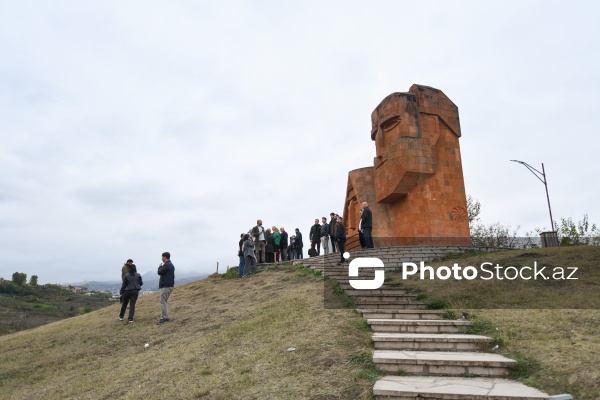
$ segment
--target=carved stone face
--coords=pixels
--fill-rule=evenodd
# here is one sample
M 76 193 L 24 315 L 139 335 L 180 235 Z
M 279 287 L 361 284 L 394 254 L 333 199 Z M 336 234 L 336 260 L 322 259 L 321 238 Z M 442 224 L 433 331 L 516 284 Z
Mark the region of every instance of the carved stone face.
M 376 143 L 376 153 L 378 158 L 384 157 L 399 137 L 419 137 L 418 120 L 418 110 L 416 104 L 416 99 L 413 95 L 401 93 L 395 93 L 384 99 L 371 115 L 372 125 L 371 137 Z
M 391 203 L 402 198 L 420 182 L 435 171 L 435 154 L 429 140 L 422 137 L 419 122 L 419 112 L 416 96 L 410 93 L 394 93 L 383 100 L 371 115 L 372 125 L 371 137 L 376 142 L 376 157 L 374 161 L 376 198 L 378 202 Z
M 344 205 L 345 226 L 347 230 L 346 248 L 354 249 L 360 247 L 358 227 L 361 203 L 367 201 L 376 222 L 372 228 L 376 246 L 431 245 L 471 245 L 468 220 L 466 213 L 466 201 L 459 142 L 461 134 L 458 108 L 441 90 L 422 85 L 412 85 L 408 92 L 391 94 L 380 102 L 371 115 L 372 124 L 371 137 L 375 143 L 376 153 L 373 166 L 353 170 L 349 172 Z

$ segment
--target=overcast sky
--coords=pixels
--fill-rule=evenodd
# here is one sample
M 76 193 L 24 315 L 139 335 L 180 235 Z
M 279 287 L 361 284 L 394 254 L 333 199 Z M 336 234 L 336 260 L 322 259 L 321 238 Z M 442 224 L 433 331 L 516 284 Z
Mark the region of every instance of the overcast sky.
M 418 83 L 441 89 L 459 108 L 463 136 L 460 141 L 467 193 L 482 202 L 481 220 L 521 226 L 520 232 L 550 227 L 544 187 L 526 168 L 508 160 L 521 159 L 540 169 L 545 164 L 554 216 L 581 219 L 584 213 L 600 224 L 599 154 L 600 56 L 600 6 L 595 1 L 304 1 L 298 2 L 264 1 L 69 1 L 47 2 L 0 0 L 0 240 L 2 251 L 0 275 L 9 279 L 14 271 L 37 274 L 41 283 L 89 280 L 118 280 L 123 261 L 133 257 L 141 273 L 157 268 L 162 251 L 170 251 L 177 271 L 214 272 L 216 264 L 237 266 L 238 236 L 262 218 L 266 226 L 298 227 L 307 234 L 314 218 L 342 211 L 348 170 L 372 165 L 376 147 L 370 139 L 370 113 L 384 97 Z

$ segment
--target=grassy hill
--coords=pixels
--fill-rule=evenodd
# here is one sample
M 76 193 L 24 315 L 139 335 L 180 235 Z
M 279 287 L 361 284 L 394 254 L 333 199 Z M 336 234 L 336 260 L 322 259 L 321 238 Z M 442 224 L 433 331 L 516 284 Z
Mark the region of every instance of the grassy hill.
M 158 293 L 139 298 L 134 324 L 118 322 L 118 304 L 83 315 L 22 332 L 0 337 L 0 352 L 4 361 L 0 364 L 0 392 L 9 399 L 62 399 L 66 398 L 105 399 L 274 399 L 370 399 L 374 375 L 368 364 L 371 350 L 370 337 L 360 316 L 347 309 L 325 309 L 323 305 L 323 282 L 304 270 L 288 266 L 273 268 L 246 279 L 226 279 L 219 275 L 175 288 L 170 301 L 171 321 L 163 326 L 155 325 L 159 315 Z
M 77 294 L 69 290 L 56 286 L 32 286 L 28 285 L 18 286 L 10 283 L 0 286 L 0 335 L 11 333 L 18 331 L 32 328 L 56 321 L 93 311 L 110 305 L 108 298 L 102 295 L 86 296 L 82 294 Z
M 495 351 L 517 360 L 518 364 L 513 377 L 550 393 L 572 393 L 577 400 L 598 400 L 600 392 L 600 289 L 600 247 L 594 246 L 567 247 L 504 251 L 491 254 L 485 253 L 452 256 L 438 262 L 427 263 L 432 267 L 451 266 L 456 262 L 461 266 L 477 266 L 484 262 L 498 263 L 502 266 L 532 266 L 534 259 L 539 266 L 579 268 L 578 273 L 579 281 L 543 281 L 505 280 L 501 282 L 438 280 L 402 279 L 400 273 L 387 273 L 386 279 L 399 285 L 412 288 L 420 292 L 423 299 L 435 308 L 444 306 L 457 316 L 463 311 L 468 312 L 476 324 L 472 333 L 488 335 L 495 338 L 494 345 L 500 345 Z
M 227 279 L 223 276 L 215 276 L 176 288 L 171 298 L 172 321 L 162 326 L 155 325 L 159 315 L 158 294 L 144 296 L 139 299 L 134 324 L 129 325 L 117 320 L 118 304 L 79 316 L 26 331 L 0 337 L 0 394 L 7 399 L 111 399 L 115 398 L 132 399 L 370 399 L 377 371 L 372 368 L 370 335 L 362 318 L 348 309 L 324 309 L 323 304 L 324 283 L 305 269 L 287 266 L 268 269 L 248 279 Z M 583 281 L 576 291 L 565 283 L 502 283 L 499 289 L 474 280 L 467 289 L 461 282 L 441 281 L 402 280 L 399 273 L 385 273 L 388 283 L 414 288 L 433 306 L 446 305 L 450 314 L 467 311 L 475 322 L 473 332 L 492 336 L 497 349 L 489 348 L 519 361 L 512 377 L 551 393 L 569 392 L 579 399 L 596 399 L 600 390 L 600 315 L 596 286 L 600 269 L 600 247 L 575 247 L 570 248 L 541 249 L 455 256 L 430 265 L 473 265 L 490 260 L 505 265 L 518 265 L 535 259 L 542 264 L 554 266 L 576 266 L 581 268 Z M 513 297 L 520 300 L 513 305 L 522 309 L 496 308 L 494 301 L 507 302 Z M 574 305 L 590 307 L 561 309 L 562 298 L 569 294 Z M 533 303 L 538 308 L 526 308 Z

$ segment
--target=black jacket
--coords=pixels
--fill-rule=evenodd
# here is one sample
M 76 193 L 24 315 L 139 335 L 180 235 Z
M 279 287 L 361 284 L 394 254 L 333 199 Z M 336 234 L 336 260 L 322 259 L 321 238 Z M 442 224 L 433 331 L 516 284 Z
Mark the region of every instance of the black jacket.
M 303 246 L 303 242 L 302 235 L 300 231 L 298 231 L 297 233 L 296 231 L 295 247 L 298 248 L 302 248 Z
M 287 248 L 289 244 L 288 239 L 288 233 L 286 232 L 281 232 L 280 247 L 282 249 L 287 249 Z
M 143 285 L 142 276 L 138 273 L 133 274 L 135 275 L 128 273 L 124 275 L 123 280 L 122 286 L 120 290 L 121 295 L 125 290 L 137 290 L 137 291 L 141 290 L 141 286 Z
M 337 221 L 335 220 L 331 220 L 331 221 L 329 224 L 329 231 L 330 237 L 335 238 L 336 232 Z
M 320 238 L 329 236 L 329 233 L 330 225 L 326 222 L 322 224 L 320 230 Z
M 265 252 L 268 253 L 272 253 L 276 252 L 276 248 L 274 236 L 271 234 L 266 234 L 266 245 Z
M 238 256 L 243 256 L 242 247 L 244 240 L 242 237 L 239 242 L 239 247 Z
M 372 229 L 372 213 L 369 207 L 365 207 L 367 208 L 364 208 L 361 216 L 361 229 L 368 228 Z
M 313 241 L 317 241 L 320 240 L 320 233 L 321 225 L 319 224 L 314 224 L 311 228 L 309 236 L 309 239 Z
M 346 229 L 343 223 L 339 222 L 337 222 L 336 227 L 336 236 L 335 234 L 336 239 L 346 239 Z
M 175 268 L 171 261 L 169 260 L 164 263 L 162 267 L 159 267 L 157 272 L 160 276 L 159 283 L 159 288 L 168 287 L 174 287 L 175 273 L 174 275 Z

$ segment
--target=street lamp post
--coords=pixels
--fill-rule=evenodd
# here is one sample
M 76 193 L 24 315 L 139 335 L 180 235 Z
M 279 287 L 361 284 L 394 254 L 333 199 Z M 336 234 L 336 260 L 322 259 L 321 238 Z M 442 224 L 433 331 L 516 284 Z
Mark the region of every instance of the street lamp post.
M 544 184 L 546 192 L 549 211 L 551 223 L 551 227 L 552 231 L 555 231 L 551 208 L 550 203 L 548 191 L 547 181 L 543 162 L 542 164 L 542 170 L 541 172 L 530 165 L 522 161 L 516 160 L 510 160 L 510 161 L 519 163 L 525 166 L 529 170 Z

